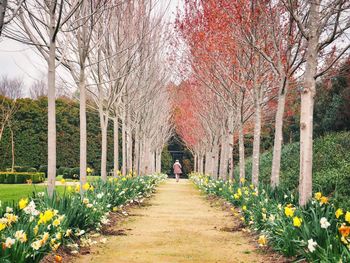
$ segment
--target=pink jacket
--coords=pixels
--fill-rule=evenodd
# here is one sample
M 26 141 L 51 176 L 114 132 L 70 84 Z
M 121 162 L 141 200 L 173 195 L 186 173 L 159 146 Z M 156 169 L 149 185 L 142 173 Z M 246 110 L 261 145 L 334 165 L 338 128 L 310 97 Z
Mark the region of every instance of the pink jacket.
M 173 166 L 174 172 L 174 174 L 182 174 L 182 170 L 181 169 L 182 167 L 180 163 L 176 162 L 175 162 Z

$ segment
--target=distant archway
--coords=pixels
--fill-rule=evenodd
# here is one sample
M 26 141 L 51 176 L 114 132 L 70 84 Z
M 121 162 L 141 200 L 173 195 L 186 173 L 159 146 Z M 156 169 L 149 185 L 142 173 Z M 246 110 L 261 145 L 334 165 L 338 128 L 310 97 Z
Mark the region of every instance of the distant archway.
M 164 167 L 166 172 L 169 176 L 174 177 L 172 166 L 175 161 L 175 160 L 179 160 L 181 164 L 183 167 L 183 177 L 188 177 L 188 174 L 193 171 L 194 166 L 193 160 L 193 156 L 191 152 L 185 145 L 181 138 L 176 134 L 175 135 L 171 137 L 167 145 L 164 150 L 165 151 L 167 152 L 169 157 L 170 157 L 169 163 L 166 165 L 169 167 Z

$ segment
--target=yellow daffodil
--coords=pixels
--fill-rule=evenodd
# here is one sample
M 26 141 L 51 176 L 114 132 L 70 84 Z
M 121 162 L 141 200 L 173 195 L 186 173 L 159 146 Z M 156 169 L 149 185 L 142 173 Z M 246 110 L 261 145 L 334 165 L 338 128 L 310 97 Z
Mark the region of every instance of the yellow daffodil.
M 52 224 L 54 227 L 58 227 L 60 224 L 61 223 L 59 219 L 55 219 Z
M 244 205 L 242 208 L 243 211 L 246 211 L 247 209 L 248 208 Z
M 246 178 L 240 178 L 240 182 L 243 184 L 244 184 L 246 180 L 244 179 Z
M 68 186 L 67 189 L 68 192 L 73 192 L 73 190 L 72 186 Z
M 314 194 L 314 198 L 319 201 L 321 199 L 322 195 L 322 193 L 320 192 L 318 192 Z
M 80 192 L 80 186 L 78 183 L 75 188 L 75 192 L 78 193 Z
M 328 198 L 324 196 L 323 195 L 320 199 L 320 204 L 322 205 L 328 203 Z
M 39 228 L 40 227 L 36 226 L 33 228 L 34 234 L 35 235 L 37 235 L 39 230 Z
M 342 209 L 340 208 L 336 210 L 335 215 L 337 219 L 342 215 L 344 214 Z
M 259 245 L 262 246 L 266 246 L 267 242 L 267 239 L 265 235 L 260 235 L 258 241 Z
M 294 213 L 294 209 L 290 207 L 286 206 L 288 207 L 285 207 L 285 215 L 288 217 L 293 217 Z
M 89 190 L 90 186 L 90 184 L 89 183 L 85 183 L 82 187 L 84 191 L 85 191 Z
M 234 194 L 234 199 L 239 199 L 241 197 L 237 194 Z
M 52 219 L 54 215 L 54 211 L 52 210 L 48 210 L 43 213 L 40 213 L 38 224 L 39 225 L 44 223 L 44 224 L 48 222 Z
M 6 224 L 2 223 L 0 223 L 0 231 L 4 230 L 6 228 Z
M 345 215 L 345 221 L 349 223 L 350 223 L 350 213 L 348 210 Z
M 66 181 L 63 177 L 60 181 L 60 183 L 64 185 L 66 182 Z
M 302 219 L 298 217 L 294 217 L 293 220 L 293 225 L 296 227 L 300 227 L 302 223 Z
M 19 208 L 22 209 L 23 209 L 27 206 L 28 202 L 28 198 L 22 198 L 19 202 Z

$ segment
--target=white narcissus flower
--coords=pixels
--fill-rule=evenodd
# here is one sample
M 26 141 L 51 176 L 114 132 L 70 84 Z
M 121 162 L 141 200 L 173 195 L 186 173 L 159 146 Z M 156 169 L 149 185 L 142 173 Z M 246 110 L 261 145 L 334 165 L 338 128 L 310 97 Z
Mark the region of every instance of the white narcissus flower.
M 327 219 L 328 218 L 322 217 L 320 220 L 321 228 L 327 229 L 330 225 L 330 224 Z
M 102 193 L 100 193 L 95 196 L 99 199 L 101 199 L 102 198 L 104 194 Z
M 317 242 L 312 239 L 308 240 L 308 248 L 311 253 L 315 251 L 316 249 L 317 244 L 318 246 Z
M 5 244 L 6 249 L 7 248 L 11 248 L 11 247 L 15 242 L 16 240 L 12 238 L 8 237 L 7 239 L 6 237 Z

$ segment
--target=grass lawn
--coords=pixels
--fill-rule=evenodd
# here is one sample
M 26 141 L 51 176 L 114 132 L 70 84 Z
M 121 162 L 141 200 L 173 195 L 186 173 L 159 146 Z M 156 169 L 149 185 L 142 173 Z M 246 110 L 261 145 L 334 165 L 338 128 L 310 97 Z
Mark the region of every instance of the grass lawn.
M 42 185 L 38 185 L 18 184 L 0 184 L 0 200 L 2 203 L 7 202 L 13 202 L 13 201 L 17 202 L 20 198 L 31 196 L 33 192 L 38 191 L 36 192 L 41 192 L 46 190 L 46 187 Z M 65 187 L 61 186 L 56 187 L 56 188 L 59 193 L 63 193 Z

